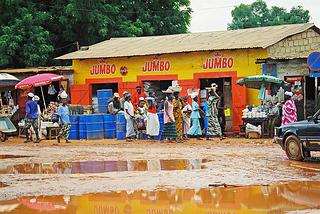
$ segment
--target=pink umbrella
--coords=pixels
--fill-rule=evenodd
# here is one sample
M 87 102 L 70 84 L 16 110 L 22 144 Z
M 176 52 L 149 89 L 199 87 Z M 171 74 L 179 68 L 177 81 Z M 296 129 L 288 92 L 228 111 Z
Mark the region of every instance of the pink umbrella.
M 16 89 L 26 89 L 34 87 L 41 87 L 41 91 L 43 99 L 44 100 L 44 96 L 42 86 L 51 84 L 54 81 L 58 81 L 63 79 L 64 77 L 60 75 L 49 73 L 45 73 L 43 74 L 39 74 L 29 77 L 26 78 L 22 80 L 18 83 L 15 86 Z M 44 101 L 45 109 L 46 107 L 46 105 Z
M 39 211 L 46 211 L 46 212 L 62 210 L 66 209 L 66 207 L 65 205 L 57 204 L 52 203 L 54 202 L 47 201 L 49 202 L 43 201 L 37 201 L 35 198 L 34 200 L 27 198 L 18 198 L 17 200 L 23 204 L 25 206 L 31 209 Z
M 63 79 L 63 76 L 55 74 L 49 73 L 45 73 L 43 74 L 39 74 L 29 77 L 26 78 L 22 80 L 18 83 L 15 86 L 16 89 L 27 89 L 33 87 L 37 87 L 51 84 L 53 80 L 54 81 L 58 81 Z

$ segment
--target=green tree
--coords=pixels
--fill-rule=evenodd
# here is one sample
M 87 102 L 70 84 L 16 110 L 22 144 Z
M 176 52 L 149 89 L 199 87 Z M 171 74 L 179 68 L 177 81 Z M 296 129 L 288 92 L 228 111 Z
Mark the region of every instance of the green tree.
M 47 56 L 53 51 L 53 47 L 50 43 L 49 32 L 41 26 L 48 20 L 48 14 L 42 11 L 38 11 L 31 5 L 22 1 L 7 1 L 1 5 L 1 11 L 8 10 L 0 19 L 0 65 L 16 65 L 13 67 L 34 66 L 45 64 L 48 60 Z
M 302 6 L 293 7 L 288 13 L 285 8 L 273 6 L 272 5 L 271 9 L 268 8 L 266 2 L 262 0 L 257 0 L 251 4 L 241 4 L 237 6 L 232 10 L 231 14 L 233 18 L 231 23 L 228 24 L 228 29 L 240 29 L 256 27 L 265 26 L 269 26 L 285 24 L 290 24 L 305 23 L 309 22 L 310 16 L 308 10 L 304 10 Z
M 190 0 L 70 0 L 47 0 L 43 1 L 35 0 L 1 0 L 0 5 L 0 67 L 46 66 L 55 62 L 51 58 L 76 50 L 76 41 L 82 46 L 89 45 L 114 37 L 124 37 L 174 34 L 187 32 L 191 17 Z

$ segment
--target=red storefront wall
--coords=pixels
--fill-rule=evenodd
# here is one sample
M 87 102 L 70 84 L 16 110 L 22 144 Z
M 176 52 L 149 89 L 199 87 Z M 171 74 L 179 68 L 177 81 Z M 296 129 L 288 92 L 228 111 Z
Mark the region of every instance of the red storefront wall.
M 200 88 L 200 79 L 209 78 L 231 78 L 232 84 L 232 104 L 233 126 L 233 132 L 239 132 L 239 127 L 242 123 L 242 110 L 246 107 L 246 103 L 247 97 L 246 88 L 238 85 L 237 86 L 236 82 L 239 78 L 236 72 L 210 72 L 206 73 L 194 73 L 194 79 L 190 80 L 178 80 L 179 85 L 181 85 L 183 89 L 180 96 L 186 96 L 188 88 Z M 136 85 L 142 85 L 143 81 L 162 80 L 177 80 L 179 75 L 151 75 L 149 76 L 137 76 L 137 82 L 122 82 L 122 78 L 116 78 L 86 79 L 86 83 L 82 85 L 73 85 L 71 88 L 71 92 L 72 96 L 71 103 L 79 105 L 90 105 L 92 101 L 92 89 L 91 84 L 112 83 L 118 83 L 118 88 L 120 96 L 125 90 L 134 94 Z

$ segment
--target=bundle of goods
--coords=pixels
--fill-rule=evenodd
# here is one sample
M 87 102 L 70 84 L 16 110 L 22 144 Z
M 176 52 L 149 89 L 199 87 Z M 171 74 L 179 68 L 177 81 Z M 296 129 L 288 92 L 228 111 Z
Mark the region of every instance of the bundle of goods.
M 258 108 L 253 107 L 249 107 L 247 108 L 242 111 L 243 113 L 242 118 L 265 118 L 267 117 L 267 113 L 258 109 Z
M 261 136 L 261 126 L 259 125 L 260 126 L 255 126 L 249 123 L 247 123 L 246 126 L 246 137 L 251 139 L 254 138 L 254 139 L 262 137 Z

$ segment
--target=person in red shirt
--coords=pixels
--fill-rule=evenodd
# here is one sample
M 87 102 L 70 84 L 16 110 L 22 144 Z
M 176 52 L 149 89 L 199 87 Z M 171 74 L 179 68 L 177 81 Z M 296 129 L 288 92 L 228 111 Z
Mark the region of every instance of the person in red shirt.
M 136 89 L 136 93 L 133 94 L 132 99 L 132 103 L 134 107 L 135 111 L 137 109 L 139 102 L 139 98 L 141 97 L 146 98 L 146 97 L 145 93 L 142 92 L 142 88 L 141 86 L 137 86 Z

